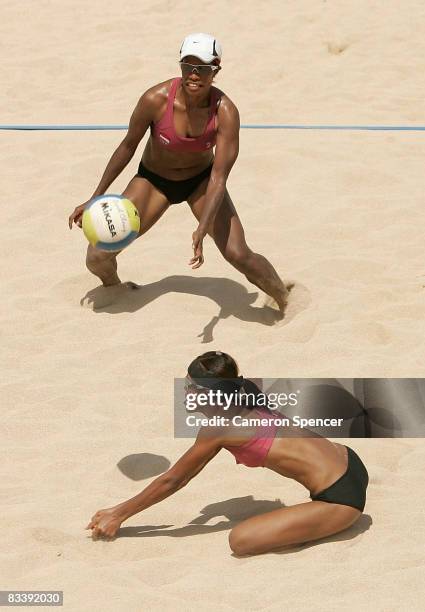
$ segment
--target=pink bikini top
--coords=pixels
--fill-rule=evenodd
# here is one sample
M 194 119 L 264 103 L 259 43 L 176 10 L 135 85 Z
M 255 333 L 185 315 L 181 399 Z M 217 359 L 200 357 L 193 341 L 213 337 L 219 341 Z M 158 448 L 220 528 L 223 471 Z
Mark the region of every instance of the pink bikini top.
M 220 97 L 222 92 L 212 86 L 210 96 L 211 100 L 207 124 L 203 134 L 196 138 L 186 137 L 182 137 L 177 134 L 174 127 L 174 115 L 173 110 L 175 97 L 177 89 L 181 82 L 181 77 L 176 77 L 173 81 L 169 91 L 166 110 L 164 114 L 158 122 L 151 122 L 151 135 L 159 143 L 171 151 L 192 152 L 201 152 L 212 148 L 216 142 L 216 135 L 215 118 L 217 111 L 217 102 Z
M 269 424 L 259 426 L 255 435 L 245 443 L 239 446 L 224 446 L 228 451 L 232 453 L 235 457 L 237 464 L 243 464 L 249 467 L 263 467 L 268 453 L 275 437 L 277 431 L 281 425 L 275 423 L 276 418 L 281 420 L 282 416 L 280 413 L 276 414 L 265 409 L 254 408 L 252 412 L 256 413 L 255 418 L 267 419 Z

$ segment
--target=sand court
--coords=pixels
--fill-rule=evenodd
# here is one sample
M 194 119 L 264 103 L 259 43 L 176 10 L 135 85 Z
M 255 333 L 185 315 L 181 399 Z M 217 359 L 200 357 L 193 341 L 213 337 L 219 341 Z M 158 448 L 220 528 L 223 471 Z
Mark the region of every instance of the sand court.
M 243 223 L 249 246 L 269 259 L 284 279 L 294 282 L 286 320 L 276 325 L 266 296 L 224 260 L 209 237 L 204 243 L 205 265 L 193 272 L 188 265 L 195 222 L 187 204 L 172 205 L 159 222 L 118 257 L 121 277 L 140 286 L 105 305 L 98 280 L 84 268 L 86 241 L 80 229 L 68 230 L 67 218 L 74 207 L 89 198 L 124 131 L 0 132 L 3 200 L 2 298 L 0 304 L 2 422 L 0 428 L 3 460 L 0 465 L 4 545 L 0 554 L 1 589 L 63 589 L 66 610 L 281 610 L 283 605 L 295 610 L 370 610 L 418 610 L 423 597 L 424 541 L 423 518 L 425 450 L 422 439 L 347 439 L 364 461 L 372 477 L 364 516 L 344 533 L 285 552 L 240 559 L 229 554 L 227 532 L 246 516 L 309 500 L 303 487 L 267 471 L 236 467 L 232 457 L 223 450 L 199 477 L 177 495 L 127 521 L 115 542 L 92 541 L 84 528 L 92 513 L 133 495 L 178 458 L 191 442 L 173 438 L 173 377 L 184 377 L 188 363 L 205 350 L 220 349 L 233 355 L 247 377 L 423 377 L 425 272 L 423 249 L 425 133 L 421 132 L 383 132 L 241 129 L 239 157 L 229 177 L 228 189 Z M 195 14 L 189 2 L 127 2 L 126 6 L 64 1 L 59 8 L 44 0 L 26 17 L 9 1 L 1 9 L 6 23 L 1 123 L 65 123 L 126 124 L 139 95 L 149 86 L 178 74 L 177 55 L 181 40 L 189 31 L 212 31 L 223 44 L 223 68 L 216 82 L 238 105 L 243 123 L 424 125 L 422 70 L 425 17 L 422 3 L 318 2 L 271 2 L 264 11 L 254 3 L 200 3 Z M 120 194 L 136 171 L 146 137 L 131 162 L 110 189 Z

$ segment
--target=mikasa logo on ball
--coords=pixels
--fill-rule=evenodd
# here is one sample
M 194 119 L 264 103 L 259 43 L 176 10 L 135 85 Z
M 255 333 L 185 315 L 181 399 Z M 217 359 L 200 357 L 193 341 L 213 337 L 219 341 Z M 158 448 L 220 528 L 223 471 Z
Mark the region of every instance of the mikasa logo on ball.
M 105 216 L 105 220 L 106 220 L 112 237 L 116 236 L 115 226 L 114 225 L 111 217 L 110 208 L 108 203 L 103 203 L 102 205 L 102 209 Z

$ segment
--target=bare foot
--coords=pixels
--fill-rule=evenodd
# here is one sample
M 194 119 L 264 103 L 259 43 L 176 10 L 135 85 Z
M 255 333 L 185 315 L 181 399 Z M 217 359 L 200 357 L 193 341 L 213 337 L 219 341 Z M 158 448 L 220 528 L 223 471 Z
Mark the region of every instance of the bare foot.
M 306 287 L 299 283 L 289 282 L 285 285 L 288 290 L 287 299 L 283 312 L 280 308 L 277 310 L 278 305 L 277 305 L 276 301 L 269 297 L 266 300 L 264 305 L 268 307 L 274 307 L 275 311 L 279 313 L 279 317 L 275 319 L 278 327 L 288 324 L 291 321 L 298 315 L 309 307 L 312 301 L 310 292 Z
M 275 317 L 275 321 L 276 323 L 284 318 L 289 299 L 290 293 L 294 286 L 294 282 L 289 283 L 285 284 L 285 290 L 279 298 L 274 298 L 268 295 L 264 303 L 264 307 L 268 307 L 272 309 L 276 312 Z
M 141 287 L 132 281 L 129 281 L 107 286 L 101 285 L 90 291 L 80 300 L 80 305 L 87 308 L 95 310 L 104 308 L 114 303 L 123 296 L 133 291 L 137 290 Z

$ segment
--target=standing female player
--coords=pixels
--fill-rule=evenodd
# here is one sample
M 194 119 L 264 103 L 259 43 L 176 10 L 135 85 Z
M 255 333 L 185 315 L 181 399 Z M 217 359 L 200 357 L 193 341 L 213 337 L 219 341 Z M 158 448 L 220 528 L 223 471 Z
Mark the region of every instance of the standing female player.
M 96 512 L 87 526 L 95 536 L 114 537 L 122 522 L 133 515 L 157 503 L 178 491 L 194 477 L 224 448 L 235 456 L 236 462 L 251 467 L 265 467 L 283 476 L 297 481 L 309 490 L 311 501 L 279 509 L 245 520 L 231 530 L 229 536 L 230 548 L 238 555 L 263 553 L 286 546 L 299 544 L 333 535 L 349 527 L 361 516 L 365 505 L 368 473 L 361 459 L 351 448 L 328 440 L 306 430 L 291 426 L 281 427 L 282 415 L 262 406 L 257 399 L 250 408 L 238 401 L 226 411 L 200 400 L 196 410 L 208 418 L 208 422 L 214 421 L 214 417 L 225 415 L 230 424 L 215 427 L 208 425 L 202 427 L 194 444 L 169 470 L 157 478 L 136 496 L 113 507 Z M 212 391 L 230 394 L 236 392 L 252 393 L 254 383 L 240 376 L 235 360 L 225 353 L 210 351 L 196 358 L 188 367 L 187 392 L 192 394 L 191 401 L 199 394 Z
M 214 36 L 200 33 L 188 35 L 184 40 L 180 52 L 180 64 L 182 77 L 170 79 L 153 86 L 142 95 L 131 117 L 127 134 L 113 154 L 91 199 L 104 193 L 131 160 L 141 140 L 150 126 L 150 134 L 136 175 L 122 194 L 138 207 L 141 224 L 140 235 L 148 231 L 171 205 L 187 200 L 199 224 L 192 236 L 193 256 L 189 263 L 194 270 L 203 264 L 203 239 L 207 233 L 212 237 L 223 256 L 250 281 L 274 299 L 283 315 L 288 292 L 275 270 L 266 258 L 252 251 L 246 243 L 243 228 L 226 187 L 226 181 L 238 154 L 239 116 L 237 108 L 224 93 L 212 85 L 214 76 L 220 70 L 221 48 Z M 117 272 L 116 253 L 103 252 L 89 245 L 87 252 L 87 268 L 100 278 L 105 287 L 121 284 Z M 81 220 L 87 202 L 75 208 L 69 218 L 69 228 L 74 223 L 81 227 Z

